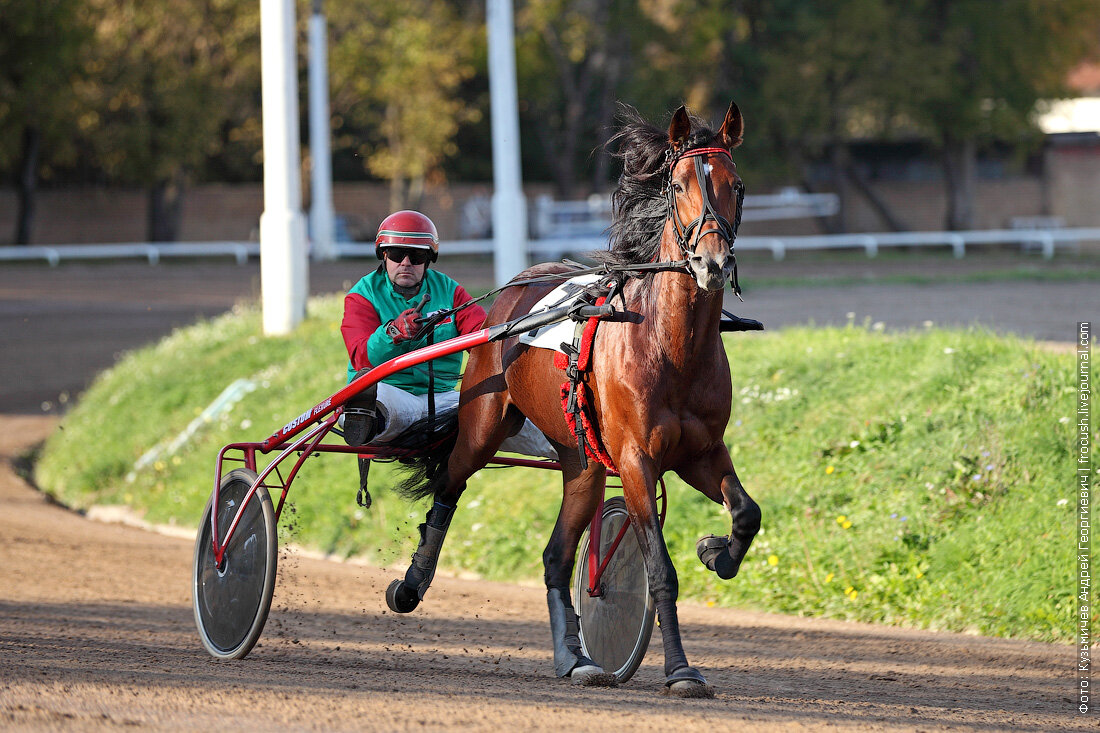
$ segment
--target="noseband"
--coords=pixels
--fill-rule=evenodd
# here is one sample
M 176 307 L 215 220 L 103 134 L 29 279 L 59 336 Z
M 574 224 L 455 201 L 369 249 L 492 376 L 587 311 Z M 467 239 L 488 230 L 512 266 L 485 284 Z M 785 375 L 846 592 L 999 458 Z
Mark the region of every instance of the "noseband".
M 740 297 L 734 244 L 741 219 L 744 196 L 744 186 L 738 181 L 736 216 L 732 223 L 716 211 L 709 195 L 703 164 L 704 157 L 711 155 L 724 155 L 732 161 L 732 157 L 728 150 L 718 147 L 701 147 L 678 154 L 671 147 L 666 154 L 668 161 L 668 175 L 665 187 L 667 211 L 667 218 L 672 221 L 678 246 L 686 259 L 694 255 L 700 241 L 705 236 L 714 234 L 724 240 L 734 261 L 734 270 L 732 284 L 735 293 Z M 695 219 L 685 226 L 679 214 L 672 182 L 674 169 L 680 160 L 689 157 L 694 159 L 694 169 L 703 204 L 702 213 Z M 707 221 L 714 223 L 708 228 Z

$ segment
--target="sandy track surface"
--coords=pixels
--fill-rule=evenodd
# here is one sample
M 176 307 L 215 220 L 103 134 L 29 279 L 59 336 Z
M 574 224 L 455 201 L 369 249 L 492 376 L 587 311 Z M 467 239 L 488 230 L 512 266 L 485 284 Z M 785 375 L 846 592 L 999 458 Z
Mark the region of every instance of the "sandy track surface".
M 130 527 L 90 521 L 49 502 L 16 475 L 12 462 L 56 426 L 52 417 L 0 416 L 0 727 L 22 729 L 105 728 L 396 730 L 431 728 L 548 730 L 863 729 L 888 730 L 1096 730 L 1096 720 L 1076 714 L 1072 647 L 936 633 L 682 605 L 681 617 L 687 654 L 717 690 L 714 700 L 683 700 L 663 697 L 659 632 L 636 678 L 620 688 L 575 688 L 552 676 L 545 597 L 542 589 L 438 577 L 421 609 L 400 618 L 385 610 L 383 591 L 393 573 L 363 566 L 303 558 L 282 552 L 273 610 L 258 647 L 242 662 L 216 662 L 203 651 L 194 627 L 189 596 L 192 542 Z

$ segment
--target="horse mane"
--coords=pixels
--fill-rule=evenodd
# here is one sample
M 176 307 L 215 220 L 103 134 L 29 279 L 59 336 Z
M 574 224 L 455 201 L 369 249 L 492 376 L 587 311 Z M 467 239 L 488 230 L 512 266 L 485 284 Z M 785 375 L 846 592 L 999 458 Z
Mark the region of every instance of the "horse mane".
M 618 131 L 608 140 L 607 147 L 618 146 L 612 155 L 622 161 L 623 169 L 611 198 L 612 208 L 612 223 L 609 229 L 610 245 L 608 250 L 591 253 L 591 257 L 601 263 L 615 265 L 631 265 L 656 261 L 658 256 L 664 224 L 667 217 L 666 200 L 663 190 L 667 175 L 666 155 L 669 149 L 668 132 L 645 121 L 634 107 L 623 104 L 619 115 L 620 125 Z M 716 133 L 697 117 L 691 116 L 692 132 L 683 150 L 689 150 L 705 146 L 715 138 Z

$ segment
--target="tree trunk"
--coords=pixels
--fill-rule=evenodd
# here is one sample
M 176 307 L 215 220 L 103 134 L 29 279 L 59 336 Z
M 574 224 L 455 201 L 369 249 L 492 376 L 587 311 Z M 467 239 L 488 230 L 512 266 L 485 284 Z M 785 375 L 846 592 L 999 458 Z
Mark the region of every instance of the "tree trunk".
M 853 165 L 849 164 L 846 169 L 847 177 L 854 187 L 863 197 L 891 231 L 896 232 L 907 231 L 907 227 L 900 220 L 886 202 L 873 189 L 870 184 L 856 169 Z
M 595 192 L 604 192 L 610 187 L 611 153 L 606 147 L 611 134 L 616 112 L 616 100 L 624 67 L 627 63 L 628 45 L 625 39 L 625 34 L 617 35 L 618 42 L 613 44 L 609 51 L 609 58 L 602 79 L 598 119 L 597 135 L 598 145 L 594 153 L 595 162 L 591 189 Z
M 834 135 L 831 155 L 832 175 L 836 193 L 838 197 L 838 210 L 830 228 L 832 233 L 845 233 L 849 231 L 850 208 L 851 204 L 849 182 L 845 172 L 850 166 L 850 152 L 847 144 Z
M 578 142 L 582 129 L 585 108 L 582 99 L 566 97 L 562 118 L 562 129 L 554 136 L 558 143 L 547 151 L 554 181 L 555 196 L 560 199 L 576 198 L 576 154 Z
M 943 152 L 943 165 L 947 198 L 947 206 L 945 225 L 948 230 L 955 231 L 974 229 L 974 203 L 976 170 L 976 147 L 973 140 L 956 141 L 948 139 Z
M 150 242 L 172 242 L 178 239 L 180 221 L 182 210 L 182 174 L 177 173 L 165 180 L 158 181 L 148 190 L 147 233 Z
M 416 176 L 409 181 L 407 200 L 405 208 L 421 211 L 424 201 L 425 187 L 425 176 Z
M 38 165 L 41 141 L 40 129 L 32 125 L 27 125 L 23 132 L 23 152 L 18 183 L 18 209 L 14 244 L 25 245 L 30 243 L 34 219 L 38 177 Z
M 405 203 L 407 199 L 406 182 L 403 176 L 397 175 L 390 179 L 389 190 L 389 207 L 391 212 L 402 210 L 406 208 Z

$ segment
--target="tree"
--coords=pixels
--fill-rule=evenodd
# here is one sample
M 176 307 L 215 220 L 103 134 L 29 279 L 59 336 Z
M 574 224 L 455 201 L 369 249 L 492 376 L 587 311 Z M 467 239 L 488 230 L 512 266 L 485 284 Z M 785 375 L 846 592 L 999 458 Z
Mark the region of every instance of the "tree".
M 889 136 L 898 124 L 898 106 L 909 92 L 909 76 L 926 73 L 935 63 L 917 57 L 911 47 L 916 31 L 889 0 L 744 0 L 730 8 L 723 3 L 700 0 L 694 29 L 696 48 L 717 48 L 711 63 L 718 71 L 711 76 L 710 106 L 716 113 L 734 97 L 746 112 L 746 122 L 753 134 L 746 139 L 744 156 L 750 180 L 760 176 L 773 181 L 797 178 L 811 189 L 810 166 L 824 160 L 829 161 L 833 186 L 841 199 L 841 213 L 830 226 L 842 231 L 849 199 L 857 193 L 868 198 L 894 229 L 900 225 L 859 178 L 848 153 L 852 141 Z
M 459 153 L 454 139 L 460 125 L 480 120 L 482 109 L 467 104 L 456 93 L 475 73 L 474 59 L 484 54 L 485 35 L 483 21 L 462 17 L 457 6 L 442 0 L 351 0 L 331 6 L 329 19 L 332 30 L 331 65 L 333 114 L 344 119 L 348 131 L 337 137 L 333 148 L 354 148 L 371 175 L 391 181 L 391 210 L 417 206 L 427 182 L 442 179 L 442 161 Z
M 83 117 L 81 131 L 104 171 L 115 181 L 141 185 L 148 190 L 148 236 L 151 241 L 170 241 L 177 238 L 182 193 L 190 175 L 209 157 L 219 154 L 235 128 L 249 130 L 248 116 L 256 117 L 256 109 L 248 109 L 259 88 L 259 4 L 253 0 L 192 0 L 186 3 L 151 3 L 138 0 L 90 0 L 95 22 L 95 51 L 87 58 L 87 75 L 77 88 L 77 94 L 92 111 Z
M 615 99 L 627 64 L 625 56 L 629 49 L 630 26 L 621 24 L 618 6 L 635 3 L 612 0 L 529 0 L 517 12 L 520 89 L 527 127 L 533 129 L 559 198 L 576 194 L 578 167 L 589 150 L 580 151 L 587 143 L 600 142 L 600 132 L 610 124 Z
M 37 187 L 43 166 L 70 163 L 75 154 L 74 130 L 79 112 L 69 91 L 79 74 L 82 57 L 92 32 L 79 0 L 0 0 L 0 170 L 14 169 L 18 194 L 18 210 L 13 242 L 28 245 L 32 235 Z
M 619 101 L 626 101 L 646 115 L 663 114 L 679 105 L 685 92 L 680 71 L 683 67 L 675 33 L 679 26 L 674 7 L 665 0 L 529 0 L 517 10 L 518 67 L 522 116 L 553 178 L 557 196 L 575 196 L 583 168 L 590 163 L 590 187 L 599 191 L 609 183 L 611 156 L 604 146 L 612 132 Z
M 948 229 L 967 229 L 973 226 L 973 199 L 977 146 L 996 139 L 1020 144 L 1037 139 L 1034 114 L 1038 101 L 1065 95 L 1067 74 L 1089 53 L 1097 50 L 1100 27 L 1100 5 L 1093 0 L 1001 0 L 991 13 L 991 4 L 982 0 L 925 0 L 901 4 L 922 25 L 922 52 L 929 59 L 939 59 L 938 72 L 914 86 L 907 112 L 924 128 L 941 150 L 948 197 L 946 224 Z
M 742 101 L 750 129 L 761 132 L 747 138 L 745 158 L 757 161 L 770 159 L 792 173 L 825 156 L 831 161 L 835 186 L 844 201 L 853 190 L 868 197 L 890 226 L 897 227 L 896 219 L 877 201 L 850 163 L 847 149 L 855 139 L 887 139 L 900 134 L 926 137 L 940 150 L 949 202 L 946 226 L 955 229 L 971 227 L 976 150 L 992 140 L 1022 145 L 1038 140 L 1033 115 L 1038 100 L 1059 96 L 1068 71 L 1097 43 L 1100 7 L 1094 0 L 1004 0 L 996 4 L 981 0 L 744 0 L 731 4 L 714 0 L 684 0 L 698 3 L 692 13 L 696 49 L 706 49 L 717 41 L 719 73 L 714 75 L 715 110 L 731 95 Z

